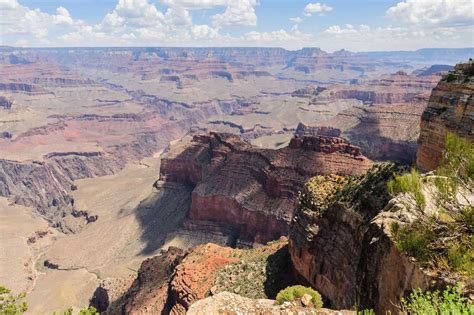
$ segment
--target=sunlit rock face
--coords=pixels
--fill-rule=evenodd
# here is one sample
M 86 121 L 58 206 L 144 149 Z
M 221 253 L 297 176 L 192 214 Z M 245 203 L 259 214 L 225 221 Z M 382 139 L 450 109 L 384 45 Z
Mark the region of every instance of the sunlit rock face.
M 460 136 L 474 141 L 474 64 L 471 62 L 456 65 L 454 70 L 443 77 L 432 93 L 427 107 L 422 116 L 420 137 L 418 141 L 419 146 L 417 154 L 417 165 L 424 170 L 433 170 L 438 166 L 442 156 L 446 135 L 448 132 L 452 132 Z
M 189 184 L 194 186 L 192 193 L 192 201 L 188 216 L 191 220 L 212 221 L 232 228 L 237 239 L 261 243 L 272 240 L 287 234 L 288 228 L 297 200 L 298 193 L 309 178 L 315 175 L 322 174 L 362 175 L 373 163 L 361 154 L 359 148 L 350 144 L 342 138 L 323 136 L 306 136 L 293 138 L 287 147 L 276 150 L 255 148 L 235 135 L 212 133 L 205 135 L 195 136 L 191 142 L 176 148 L 163 158 L 161 169 L 162 180 Z

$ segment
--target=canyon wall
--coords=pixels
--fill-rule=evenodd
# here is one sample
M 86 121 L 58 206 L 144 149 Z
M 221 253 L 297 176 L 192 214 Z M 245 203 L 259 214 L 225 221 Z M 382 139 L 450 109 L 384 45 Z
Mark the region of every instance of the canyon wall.
M 237 136 L 229 134 L 210 133 L 212 134 L 195 136 L 191 142 L 177 146 L 163 158 L 160 172 L 162 181 L 184 183 L 193 186 L 192 201 L 188 216 L 191 220 L 216 222 L 229 227 L 234 231 L 236 239 L 261 243 L 266 242 L 287 234 L 288 224 L 292 217 L 298 195 L 306 180 L 315 175 L 324 174 L 358 175 L 364 173 L 373 163 L 362 155 L 359 148 L 348 143 L 341 138 L 322 136 L 306 136 L 293 138 L 288 147 L 277 150 L 255 148 Z
M 439 164 L 441 159 L 447 132 L 451 132 L 468 139 L 474 142 L 474 65 L 472 61 L 468 63 L 456 65 L 454 70 L 445 75 L 433 91 L 429 100 L 428 105 L 421 118 L 421 130 L 418 142 L 417 161 L 417 166 L 426 171 L 435 169 Z
M 316 289 L 326 298 L 331 308 L 340 309 L 348 309 L 357 304 L 360 308 L 374 309 L 377 314 L 383 314 L 387 311 L 397 312 L 401 297 L 407 292 L 416 288 L 428 288 L 431 278 L 420 269 L 404 255 L 398 251 L 390 235 L 390 223 L 417 219 L 416 206 L 405 206 L 412 204 L 408 199 L 389 203 L 390 198 L 387 191 L 387 181 L 398 168 L 390 163 L 375 165 L 366 175 L 362 176 L 346 185 L 336 198 L 325 207 L 309 200 L 301 203 L 291 224 L 289 245 L 291 257 L 296 270 Z M 311 193 L 317 196 L 322 196 L 317 185 Z

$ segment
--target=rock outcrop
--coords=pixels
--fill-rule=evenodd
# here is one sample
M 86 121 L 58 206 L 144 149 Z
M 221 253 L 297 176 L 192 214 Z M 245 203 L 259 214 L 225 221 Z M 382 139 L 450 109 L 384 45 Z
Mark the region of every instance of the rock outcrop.
M 469 63 L 456 65 L 454 71 L 447 73 L 432 92 L 427 108 L 422 115 L 420 136 L 418 141 L 417 162 L 418 167 L 425 171 L 435 169 L 438 165 L 441 159 L 447 132 L 451 132 L 468 139 L 474 142 L 474 64 L 471 60 Z
M 185 254 L 179 248 L 170 248 L 161 255 L 145 260 L 142 264 L 138 272 L 137 278 L 132 284 L 130 288 L 123 298 L 124 303 L 119 310 L 116 305 L 116 309 L 111 308 L 108 313 L 120 312 L 127 314 L 168 314 L 172 303 L 169 294 L 169 285 L 176 268 L 183 258 Z
M 214 295 L 227 291 L 239 294 L 248 298 L 274 298 L 279 290 L 285 287 L 296 283 L 296 274 L 291 264 L 286 238 L 254 249 L 233 249 L 229 247 L 222 247 L 211 243 L 198 246 L 184 253 L 176 248 L 171 248 L 157 256 L 148 259 L 143 262 L 138 272 L 138 276 L 125 294 L 115 301 L 111 301 L 110 305 L 107 310 L 107 314 L 184 314 L 196 302 L 210 295 Z M 98 288 L 94 301 L 94 305 L 108 305 L 109 298 L 106 292 Z
M 362 308 L 371 308 L 382 315 L 387 311 L 396 312 L 402 296 L 407 292 L 416 288 L 426 289 L 430 284 L 430 277 L 421 270 L 407 257 L 399 252 L 390 236 L 390 224 L 396 220 L 403 221 L 417 216 L 389 202 L 390 198 L 387 192 L 387 181 L 398 169 L 392 164 L 376 164 L 366 175 L 351 181 L 336 193 L 335 197 L 328 196 L 329 203 L 311 202 L 311 197 L 299 207 L 291 224 L 289 245 L 292 261 L 297 271 L 316 289 L 327 299 L 330 306 L 337 309 L 350 308 L 357 304 Z M 384 216 L 384 213 L 393 213 L 397 215 Z M 317 191 L 312 194 L 320 195 Z M 388 216 L 391 220 L 384 220 Z
M 236 239 L 253 242 L 264 243 L 286 234 L 296 204 L 298 192 L 310 177 L 321 174 L 359 175 L 364 173 L 373 163 L 362 155 L 359 148 L 352 145 L 341 138 L 322 136 L 306 136 L 293 138 L 287 147 L 276 150 L 255 148 L 235 135 L 212 133 L 208 135 L 195 136 L 191 142 L 177 147 L 167 154 L 163 159 L 160 172 L 162 181 L 185 183 L 193 186 L 192 201 L 188 216 L 191 220 L 212 221 L 230 227 L 234 232 Z

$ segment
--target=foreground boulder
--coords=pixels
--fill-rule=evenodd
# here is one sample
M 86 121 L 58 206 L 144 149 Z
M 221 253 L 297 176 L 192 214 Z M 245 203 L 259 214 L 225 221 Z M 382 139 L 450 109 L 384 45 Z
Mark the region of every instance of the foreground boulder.
M 266 299 L 252 299 L 243 297 L 239 295 L 227 292 L 223 292 L 216 295 L 199 301 L 192 305 L 187 313 L 189 315 L 229 314 L 264 314 L 268 315 L 272 314 L 279 315 L 302 314 L 335 315 L 344 315 L 355 314 L 355 311 L 335 311 L 327 309 L 316 309 L 312 307 L 305 307 L 302 302 L 298 301 L 295 303 L 285 303 L 281 305 L 276 304 L 274 300 Z

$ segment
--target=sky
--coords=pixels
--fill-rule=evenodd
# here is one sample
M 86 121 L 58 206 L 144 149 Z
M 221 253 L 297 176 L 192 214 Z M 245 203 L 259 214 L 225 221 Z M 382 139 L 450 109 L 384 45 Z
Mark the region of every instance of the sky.
M 356 51 L 412 50 L 437 47 L 447 48 L 474 47 L 474 0 L 329 0 L 320 2 L 296 0 L 63 0 L 0 0 L 0 45 L 32 47 L 151 46 L 222 46 L 281 47 L 294 50 L 304 47 L 318 47 L 330 52 L 341 49 Z

